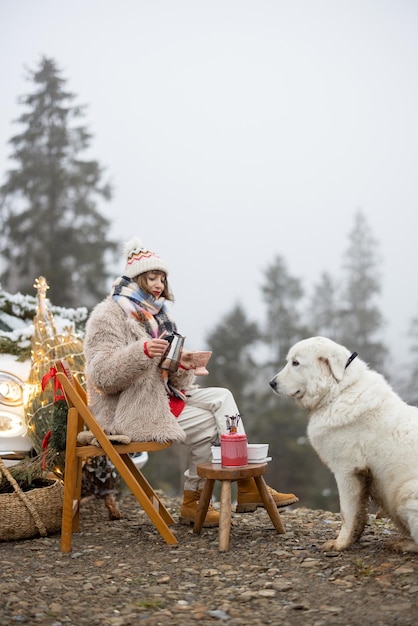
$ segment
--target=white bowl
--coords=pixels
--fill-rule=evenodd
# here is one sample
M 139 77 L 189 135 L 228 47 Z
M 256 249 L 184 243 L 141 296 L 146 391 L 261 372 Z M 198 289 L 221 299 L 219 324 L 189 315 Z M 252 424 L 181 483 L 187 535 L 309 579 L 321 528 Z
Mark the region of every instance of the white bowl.
M 253 461 L 262 460 L 269 456 L 268 455 L 269 444 L 247 444 L 248 460 L 249 462 Z
M 219 446 L 211 446 L 212 458 L 212 462 L 216 463 L 220 463 L 221 461 L 221 447 Z

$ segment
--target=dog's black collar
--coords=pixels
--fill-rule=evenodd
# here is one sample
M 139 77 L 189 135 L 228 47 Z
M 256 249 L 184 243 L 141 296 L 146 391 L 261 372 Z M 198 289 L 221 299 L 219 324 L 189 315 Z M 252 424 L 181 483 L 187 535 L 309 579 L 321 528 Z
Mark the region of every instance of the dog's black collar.
M 350 357 L 349 357 L 345 366 L 345 369 L 349 366 L 354 359 L 358 356 L 358 354 L 357 352 L 353 352 Z

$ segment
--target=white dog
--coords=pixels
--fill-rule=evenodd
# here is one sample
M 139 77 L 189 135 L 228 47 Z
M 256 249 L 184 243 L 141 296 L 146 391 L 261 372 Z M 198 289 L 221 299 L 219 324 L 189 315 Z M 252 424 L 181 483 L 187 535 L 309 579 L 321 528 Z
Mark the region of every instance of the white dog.
M 341 345 L 322 337 L 314 337 L 298 342 L 290 349 L 285 367 L 269 382 L 276 394 L 294 398 L 298 406 L 309 410 L 308 436 L 313 447 L 335 476 L 339 494 L 342 525 L 337 539 L 324 543 L 322 549 L 339 551 L 347 548 L 360 537 L 366 523 L 369 496 L 382 508 L 402 532 L 403 537 L 392 543 L 391 547 L 403 551 L 418 552 L 418 408 L 407 405 L 391 388 L 381 375 L 371 370 L 357 355 Z

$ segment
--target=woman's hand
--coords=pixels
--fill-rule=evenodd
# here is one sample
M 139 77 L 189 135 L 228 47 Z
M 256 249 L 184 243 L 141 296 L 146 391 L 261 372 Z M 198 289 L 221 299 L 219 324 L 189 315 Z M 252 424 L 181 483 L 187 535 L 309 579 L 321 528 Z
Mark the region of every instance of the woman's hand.
M 169 344 L 166 340 L 162 339 L 151 339 L 144 343 L 144 348 L 145 352 L 149 358 L 161 358 L 166 351 Z

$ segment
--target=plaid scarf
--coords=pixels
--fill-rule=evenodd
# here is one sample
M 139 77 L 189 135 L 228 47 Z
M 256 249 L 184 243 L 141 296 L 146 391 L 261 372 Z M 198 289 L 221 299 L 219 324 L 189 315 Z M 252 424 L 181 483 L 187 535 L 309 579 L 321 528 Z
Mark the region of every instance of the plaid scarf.
M 171 317 L 165 305 L 165 298 L 160 298 L 157 300 L 150 294 L 146 293 L 138 287 L 137 283 L 125 276 L 121 276 L 115 280 L 112 286 L 111 294 L 113 298 L 121 307 L 125 312 L 128 317 L 132 317 L 136 319 L 140 319 L 139 314 L 141 313 L 146 320 L 144 324 L 149 335 L 154 338 L 159 337 L 164 330 L 169 334 L 177 331 L 176 325 L 174 321 Z

